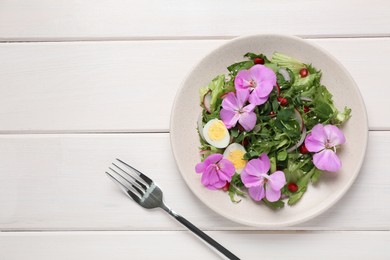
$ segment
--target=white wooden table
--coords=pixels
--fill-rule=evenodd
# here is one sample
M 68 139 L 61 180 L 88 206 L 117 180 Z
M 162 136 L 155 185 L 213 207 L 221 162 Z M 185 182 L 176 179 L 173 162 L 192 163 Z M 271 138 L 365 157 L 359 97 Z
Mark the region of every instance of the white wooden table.
M 390 259 L 390 176 L 389 172 L 390 144 L 389 70 L 390 66 L 390 2 L 386 0 L 272 1 L 214 1 L 210 0 L 178 1 L 38 0 L 0 0 L 0 259 L 219 259 L 214 252 L 162 211 L 147 211 L 127 199 L 105 175 L 104 171 L 115 156 L 120 157 L 146 172 L 163 187 L 167 203 L 243 259 L 367 259 Z M 327 49 L 342 62 L 356 80 L 367 106 L 370 130 L 367 156 L 359 176 L 344 198 L 324 214 L 303 224 L 278 230 L 262 230 L 233 223 L 208 209 L 188 189 L 175 166 L 169 143 L 169 117 L 174 96 L 184 76 L 199 59 L 214 48 L 239 35 L 268 32 L 298 35 Z

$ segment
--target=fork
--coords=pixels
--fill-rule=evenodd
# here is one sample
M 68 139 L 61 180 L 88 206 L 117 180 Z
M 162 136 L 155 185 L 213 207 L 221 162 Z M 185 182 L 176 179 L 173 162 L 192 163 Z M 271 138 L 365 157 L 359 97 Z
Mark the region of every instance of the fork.
M 114 182 L 118 184 L 125 193 L 141 206 L 148 209 L 156 208 L 160 207 L 198 236 L 215 248 L 229 259 L 239 260 L 239 258 L 225 248 L 186 219 L 164 204 L 163 199 L 163 192 L 151 179 L 136 169 L 119 159 L 118 158 L 116 163 L 112 163 L 112 165 L 106 173 Z M 115 175 L 121 177 L 119 178 L 113 177 Z

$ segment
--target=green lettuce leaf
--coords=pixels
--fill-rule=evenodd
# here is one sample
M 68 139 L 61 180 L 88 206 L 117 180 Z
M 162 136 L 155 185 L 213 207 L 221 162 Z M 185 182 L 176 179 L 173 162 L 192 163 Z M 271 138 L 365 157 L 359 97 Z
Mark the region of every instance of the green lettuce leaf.
M 220 100 L 221 95 L 225 93 L 226 92 L 225 85 L 225 75 L 222 74 L 214 78 L 208 85 L 208 86 L 200 88 L 200 95 L 201 103 L 203 103 L 203 99 L 206 94 L 210 91 L 211 91 L 211 97 L 210 106 L 211 114 L 215 111 L 217 107 L 217 102 L 219 98 Z
M 295 73 L 299 73 L 299 72 L 301 69 L 306 67 L 303 63 L 289 56 L 278 52 L 274 52 L 272 56 L 271 62 L 276 64 L 281 67 L 284 67 L 289 69 Z

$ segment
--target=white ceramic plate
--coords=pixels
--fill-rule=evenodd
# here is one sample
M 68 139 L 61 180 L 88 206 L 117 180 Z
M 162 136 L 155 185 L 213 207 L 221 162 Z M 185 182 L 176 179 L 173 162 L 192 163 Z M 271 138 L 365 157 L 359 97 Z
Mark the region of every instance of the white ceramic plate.
M 266 228 L 279 227 L 292 225 L 306 221 L 318 215 L 336 203 L 345 193 L 351 185 L 359 172 L 364 158 L 368 136 L 368 126 L 365 106 L 358 88 L 348 72 L 335 58 L 318 46 L 296 37 L 265 34 L 238 38 L 227 43 L 218 48 L 202 59 L 187 76 L 177 94 L 172 110 L 170 130 L 172 148 L 177 165 L 187 185 L 202 202 L 219 214 L 239 223 Z M 201 110 L 199 103 L 199 88 L 207 85 L 216 75 L 228 73 L 226 67 L 235 62 L 244 60 L 243 55 L 248 52 L 263 53 L 269 57 L 276 51 L 287 54 L 305 63 L 312 64 L 323 72 L 322 82 L 334 96 L 335 105 L 341 110 L 346 106 L 352 108 L 352 117 L 343 127 L 347 142 L 338 153 L 344 165 L 338 173 L 324 173 L 317 185 L 309 185 L 308 190 L 301 200 L 294 206 L 286 206 L 282 209 L 274 211 L 262 204 L 255 203 L 248 197 L 237 204 L 231 202 L 229 197 L 225 192 L 208 190 L 200 182 L 201 175 L 195 173 L 194 167 L 200 160 L 198 148 L 200 144 L 196 130 L 198 117 Z

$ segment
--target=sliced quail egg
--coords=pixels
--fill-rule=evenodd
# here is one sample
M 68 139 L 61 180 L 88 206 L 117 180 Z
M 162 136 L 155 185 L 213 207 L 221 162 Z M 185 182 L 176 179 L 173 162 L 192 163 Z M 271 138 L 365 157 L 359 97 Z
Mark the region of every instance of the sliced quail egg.
M 203 136 L 206 141 L 211 145 L 215 146 L 217 148 L 224 148 L 228 146 L 230 139 L 230 135 L 225 125 L 221 120 L 217 119 L 213 119 L 209 121 L 208 121 L 204 127 L 203 128 Z
M 245 148 L 241 145 L 237 143 L 232 143 L 226 148 L 224 152 L 223 157 L 232 162 L 235 167 L 237 173 L 241 173 L 241 172 L 246 165 L 248 161 L 243 159 L 243 158 L 246 152 Z

